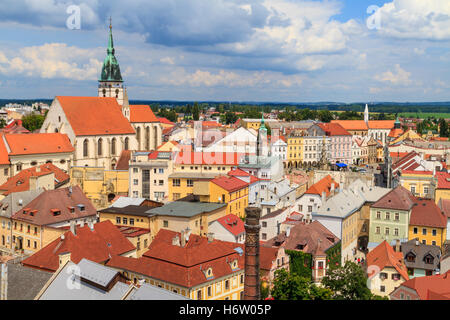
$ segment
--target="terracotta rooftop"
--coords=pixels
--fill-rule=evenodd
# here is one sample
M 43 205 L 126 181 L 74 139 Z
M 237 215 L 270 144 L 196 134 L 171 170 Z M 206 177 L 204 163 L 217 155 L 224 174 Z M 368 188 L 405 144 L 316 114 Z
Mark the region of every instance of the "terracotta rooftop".
M 324 130 L 327 136 L 351 136 L 351 134 L 344 128 L 338 123 L 319 123 L 318 126 L 323 130 Z
M 21 171 L 14 176 L 10 178 L 2 185 L 0 185 L 0 191 L 5 195 L 15 192 L 25 191 L 30 190 L 30 177 L 37 177 L 53 173 L 55 181 L 55 189 L 62 185 L 70 181 L 70 176 L 62 170 L 50 163 L 46 163 L 41 165 L 37 167 L 28 168 Z M 39 172 L 37 172 L 37 168 L 39 168 Z
M 332 184 L 334 183 L 334 185 L 335 189 L 339 188 L 339 183 L 336 182 L 331 176 L 332 175 L 327 176 L 311 186 L 312 187 L 308 188 L 305 194 L 313 194 L 322 195 L 322 192 L 326 192 L 326 194 L 328 197 L 331 191 Z
M 233 214 L 229 214 L 216 220 L 219 223 L 227 230 L 235 236 L 237 236 L 243 233 L 245 233 L 244 223 L 240 218 Z
M 69 153 L 75 151 L 67 135 L 59 133 L 32 133 L 30 134 L 5 134 L 4 137 L 10 150 L 9 156 L 18 155 L 45 154 L 56 153 Z
M 59 266 L 59 254 L 70 252 L 70 258 L 72 262 L 77 263 L 84 258 L 95 262 L 102 263 L 106 262 L 111 257 L 127 253 L 135 249 L 134 245 L 121 233 L 117 227 L 108 220 L 93 225 L 94 231 L 87 225 L 83 227 L 76 227 L 76 236 L 70 231 L 64 232 L 64 239 L 58 238 L 28 258 L 22 261 L 23 265 L 53 272 L 57 270 Z
M 120 106 L 115 98 L 101 97 L 83 97 L 57 96 L 56 98 L 59 102 L 76 136 L 106 135 L 125 134 L 135 134 L 135 131 L 128 120 L 123 114 Z
M 249 184 L 242 180 L 238 178 L 231 176 L 221 176 L 214 179 L 210 181 L 215 184 L 229 192 L 233 192 L 246 188 Z
M 159 122 L 159 120 L 154 114 L 150 106 L 146 105 L 130 105 L 130 122 L 133 123 L 142 123 Z
M 402 252 L 395 252 L 393 248 L 386 242 L 388 241 L 384 241 L 375 248 L 367 254 L 367 266 L 377 266 L 381 272 L 385 267 L 391 267 L 395 268 L 400 275 L 406 280 L 410 279 L 409 278 L 406 266 L 405 266 Z M 375 271 L 373 269 L 373 273 L 369 273 L 368 276 L 371 277 L 373 276 Z
M 131 151 L 129 150 L 123 150 L 121 153 L 116 165 L 116 170 L 128 170 L 129 168 L 129 163 L 131 156 Z
M 24 221 L 37 225 L 48 225 L 78 219 L 96 216 L 97 211 L 90 201 L 82 191 L 79 186 L 74 186 L 71 193 L 69 192 L 71 187 L 45 191 L 28 204 L 24 204 L 23 208 L 14 214 L 13 213 L 12 219 Z M 55 209 L 59 210 L 59 213 L 55 213 Z
M 368 130 L 367 124 L 363 121 L 365 120 L 332 120 L 331 123 L 336 123 L 340 125 L 346 130 L 354 131 L 355 130 Z
M 421 226 L 441 228 L 446 228 L 447 224 L 447 218 L 445 214 L 441 210 L 432 199 L 417 199 L 416 201 L 417 205 L 414 205 L 411 212 L 411 215 L 409 224 L 413 226 Z
M 371 206 L 374 208 L 379 208 L 401 210 L 408 211 L 412 208 L 414 204 L 416 199 L 411 192 L 406 189 L 402 186 L 399 186 L 392 190 Z
M 430 276 L 416 277 L 404 282 L 401 286 L 407 287 L 416 291 L 421 300 L 450 300 L 450 271 L 448 271 L 444 274 Z
M 437 188 L 440 189 L 450 189 L 450 173 L 444 172 L 436 172 L 436 175 L 435 175 L 438 181 L 437 184 Z

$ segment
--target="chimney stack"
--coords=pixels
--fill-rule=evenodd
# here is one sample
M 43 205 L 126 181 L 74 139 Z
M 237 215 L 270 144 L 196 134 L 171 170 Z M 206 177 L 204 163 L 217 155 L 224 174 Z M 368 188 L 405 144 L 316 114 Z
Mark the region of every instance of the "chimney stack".
M 185 230 L 184 229 L 181 231 L 180 242 L 180 246 L 183 247 L 185 246 L 186 242 L 185 234 Z
M 211 243 L 214 239 L 214 233 L 211 232 L 207 234 L 208 242 L 209 243 Z
M 72 235 L 76 235 L 76 225 L 74 220 L 71 220 L 70 223 L 70 231 L 74 234 Z
M 401 248 L 400 244 L 400 240 L 398 239 L 396 239 L 395 251 L 398 252 L 402 251 L 401 250 L 400 248 Z
M 244 290 L 244 300 L 260 300 L 260 278 L 259 249 L 259 238 L 261 209 L 256 207 L 247 207 L 245 210 L 246 215 L 245 228 L 246 235 L 245 244 L 245 267 Z

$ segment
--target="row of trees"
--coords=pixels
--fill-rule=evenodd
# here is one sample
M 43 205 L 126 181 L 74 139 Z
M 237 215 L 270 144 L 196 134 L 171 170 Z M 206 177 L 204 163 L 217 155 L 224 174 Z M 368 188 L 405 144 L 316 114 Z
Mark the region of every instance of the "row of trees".
M 309 279 L 294 272 L 288 272 L 283 269 L 276 271 L 273 287 L 270 293 L 275 300 L 379 300 L 388 299 L 379 296 L 373 295 L 367 285 L 367 276 L 363 269 L 358 265 L 352 262 L 347 261 L 344 266 L 340 266 L 327 270 L 327 275 L 322 279 L 321 286 L 317 286 Z

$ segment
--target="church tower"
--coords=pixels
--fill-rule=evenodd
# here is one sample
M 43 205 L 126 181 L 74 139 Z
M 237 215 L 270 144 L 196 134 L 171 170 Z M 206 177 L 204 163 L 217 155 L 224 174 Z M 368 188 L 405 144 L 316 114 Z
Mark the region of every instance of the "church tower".
M 126 107 L 128 104 L 126 90 L 123 86 L 123 82 L 121 74 L 119 65 L 115 56 L 115 51 L 113 41 L 111 20 L 110 19 L 109 34 L 109 38 L 107 51 L 107 55 L 104 61 L 98 87 L 98 97 L 113 97 L 117 99 L 118 104 L 125 107 L 123 112 L 126 117 L 129 118 L 129 107 Z
M 369 113 L 368 104 L 366 104 L 364 114 L 364 120 L 367 125 L 368 125 L 369 117 Z
M 256 154 L 258 158 L 258 162 L 259 161 L 259 157 L 267 157 L 268 155 L 268 148 L 267 133 L 267 129 L 265 126 L 264 122 L 264 118 L 262 116 L 261 122 L 260 129 L 259 127 L 257 138 L 257 145 Z

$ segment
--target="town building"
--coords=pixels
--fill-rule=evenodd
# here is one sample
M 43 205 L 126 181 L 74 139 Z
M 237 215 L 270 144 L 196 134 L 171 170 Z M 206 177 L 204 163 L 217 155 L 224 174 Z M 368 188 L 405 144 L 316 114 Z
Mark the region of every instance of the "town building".
M 408 275 L 410 279 L 417 277 L 429 276 L 434 274 L 439 273 L 440 266 L 441 250 L 438 246 L 432 245 L 424 244 L 417 240 L 414 239 L 407 242 L 401 243 L 401 251 L 404 257 L 404 262 L 406 266 L 408 271 Z
M 409 279 L 407 269 L 404 263 L 402 251 L 401 253 L 399 244 L 396 251 L 387 241 L 382 241 L 378 246 L 368 253 L 366 257 L 368 281 L 369 288 L 373 294 L 385 297 L 392 293 L 396 288 Z
M 25 266 L 50 272 L 55 272 L 60 268 L 68 261 L 75 263 L 79 263 L 82 259 L 88 259 L 94 262 L 104 264 L 113 256 L 118 255 L 130 257 L 136 257 L 136 247 L 109 221 L 97 223 L 90 223 L 78 227 L 74 225 L 70 227 L 70 230 L 66 231 L 47 245 L 21 262 Z
M 223 241 L 232 242 L 243 244 L 245 240 L 245 233 L 244 222 L 237 216 L 233 214 L 229 214 L 209 223 L 208 232 L 213 235 L 215 239 Z
M 261 227 L 260 232 L 260 241 L 266 241 L 275 237 L 281 233 L 281 224 L 290 216 L 291 212 L 291 208 L 282 208 L 271 212 L 265 215 L 260 218 Z
M 416 277 L 404 282 L 389 295 L 391 300 L 450 300 L 450 272 L 448 271 L 445 273 L 422 277 Z

